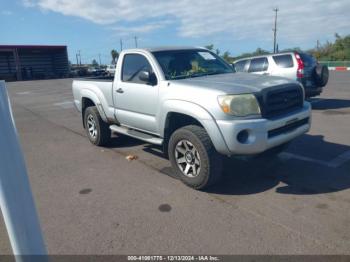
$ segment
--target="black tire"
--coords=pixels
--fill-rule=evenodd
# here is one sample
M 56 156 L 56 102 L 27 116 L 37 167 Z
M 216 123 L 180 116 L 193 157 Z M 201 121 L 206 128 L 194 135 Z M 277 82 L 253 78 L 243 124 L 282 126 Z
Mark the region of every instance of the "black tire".
M 174 170 L 183 183 L 195 189 L 202 190 L 216 183 L 220 179 L 222 172 L 222 167 L 223 161 L 222 156 L 217 153 L 212 143 L 210 138 L 204 128 L 194 125 L 188 125 L 177 130 L 171 135 L 168 146 L 168 153 L 170 161 Z M 199 168 L 197 168 L 198 173 L 196 176 L 192 177 L 185 175 L 178 165 L 176 157 L 176 147 L 183 141 L 189 141 L 194 147 L 199 157 Z M 182 157 L 186 160 L 185 153 Z M 195 172 L 192 167 L 192 172 Z M 184 165 L 188 164 L 186 161 Z
M 321 65 L 317 65 L 315 69 L 315 79 L 318 86 L 323 87 L 327 85 L 329 78 L 329 71 L 327 66 Z
M 91 143 L 97 146 L 103 146 L 108 144 L 111 138 L 111 130 L 109 129 L 109 125 L 103 121 L 96 107 L 94 105 L 93 107 L 89 107 L 85 110 L 84 117 L 84 123 L 86 132 L 89 139 Z M 93 136 L 89 130 L 89 122 L 88 124 L 89 119 L 95 121 L 96 132 L 95 136 L 94 134 Z

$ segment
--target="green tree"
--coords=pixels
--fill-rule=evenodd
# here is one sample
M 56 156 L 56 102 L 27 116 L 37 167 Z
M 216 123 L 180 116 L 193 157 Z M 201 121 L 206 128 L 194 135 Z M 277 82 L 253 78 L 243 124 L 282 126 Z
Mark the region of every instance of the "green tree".
M 234 58 L 233 59 L 235 60 L 247 57 L 256 56 L 260 55 L 269 54 L 270 52 L 259 47 L 260 48 L 257 48 L 254 52 L 248 53 L 244 53 Z
M 206 45 L 205 48 L 211 51 L 217 53 L 215 54 L 220 55 L 220 50 L 219 49 L 214 47 L 214 44 L 209 44 L 211 45 Z
M 98 62 L 94 59 L 93 58 L 92 65 L 94 67 L 98 67 L 99 66 Z
M 233 59 L 232 58 L 231 56 L 230 58 L 230 52 L 226 51 L 225 51 L 222 56 L 222 57 L 226 62 L 231 63 Z
M 112 63 L 112 64 L 116 64 L 117 59 L 118 61 L 119 54 L 114 48 L 112 51 L 111 49 Z
M 307 51 L 310 53 L 315 56 L 318 60 L 329 61 L 339 61 L 350 60 L 350 35 L 343 37 L 337 33 L 335 33 L 335 42 L 333 43 L 328 41 L 324 44 L 319 46 L 318 48 L 315 48 Z
M 205 46 L 205 48 L 211 51 L 215 50 L 214 49 L 214 45 L 212 44 Z

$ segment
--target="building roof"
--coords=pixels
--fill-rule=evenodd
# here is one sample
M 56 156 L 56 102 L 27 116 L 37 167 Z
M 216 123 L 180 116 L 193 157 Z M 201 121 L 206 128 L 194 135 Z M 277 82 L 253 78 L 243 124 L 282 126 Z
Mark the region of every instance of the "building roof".
M 0 45 L 0 49 L 13 49 L 17 48 L 24 49 L 54 49 L 65 48 L 68 46 L 62 45 Z

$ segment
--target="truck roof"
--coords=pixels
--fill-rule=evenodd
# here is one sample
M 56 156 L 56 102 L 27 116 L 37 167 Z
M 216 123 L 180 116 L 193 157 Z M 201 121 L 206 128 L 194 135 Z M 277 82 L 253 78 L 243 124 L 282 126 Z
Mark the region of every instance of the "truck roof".
M 150 52 L 167 51 L 182 50 L 199 49 L 207 50 L 203 47 L 185 46 L 162 46 L 158 47 L 151 47 L 147 48 L 133 49 L 129 49 L 126 51 L 130 51 L 145 50 Z

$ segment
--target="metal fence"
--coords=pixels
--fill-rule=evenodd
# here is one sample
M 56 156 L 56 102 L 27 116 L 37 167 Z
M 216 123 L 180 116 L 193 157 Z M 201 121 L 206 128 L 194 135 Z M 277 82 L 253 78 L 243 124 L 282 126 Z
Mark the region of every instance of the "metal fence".
M 323 65 L 327 65 L 329 67 L 350 67 L 350 61 L 319 61 L 319 63 Z

